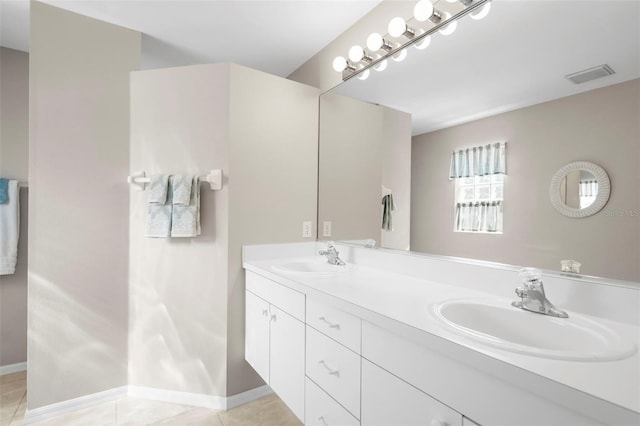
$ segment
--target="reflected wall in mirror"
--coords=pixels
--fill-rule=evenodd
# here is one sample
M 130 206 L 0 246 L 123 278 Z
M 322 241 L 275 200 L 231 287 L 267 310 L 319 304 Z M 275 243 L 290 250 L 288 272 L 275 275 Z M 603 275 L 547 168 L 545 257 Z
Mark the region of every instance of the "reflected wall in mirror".
M 587 217 L 597 213 L 606 205 L 610 194 L 610 180 L 605 170 L 596 164 L 589 162 L 580 161 L 567 164 L 558 170 L 554 175 L 550 184 L 549 194 L 552 205 L 562 214 L 568 217 L 577 218 Z
M 412 114 L 411 161 L 396 169 L 411 170 L 410 249 L 414 251 L 559 270 L 561 258 L 581 261 L 584 274 L 640 281 L 640 219 L 640 194 L 636 188 L 640 177 L 640 130 L 637 125 L 640 103 L 640 3 L 619 1 L 563 1 L 553 2 L 493 0 L 490 16 L 478 22 L 462 18 L 455 33 L 446 37 L 436 34 L 425 51 L 410 49 L 403 63 L 390 63 L 385 72 L 373 72 L 368 80 L 351 79 L 329 92 Z M 464 146 L 487 144 L 504 140 L 509 141 L 508 161 L 510 166 L 505 184 L 504 235 L 480 235 L 454 233 L 454 190 L 448 176 L 450 152 Z M 605 168 L 617 186 L 604 212 L 576 222 L 557 214 L 549 202 L 549 177 L 577 156 L 597 162 Z M 566 79 L 565 75 L 605 63 L 616 72 L 612 75 L 578 85 Z M 330 209 L 331 197 L 323 196 L 324 172 L 335 173 L 328 157 L 320 154 L 319 225 L 322 230 L 322 212 Z M 332 239 L 377 239 L 377 232 L 340 235 L 341 224 L 334 221 Z M 379 212 L 379 200 L 372 198 L 370 207 L 360 205 L 358 211 Z M 348 176 L 341 175 L 341 183 L 356 193 L 358 186 L 347 184 Z M 605 23 L 601 16 L 616 16 L 616 26 Z M 325 148 L 327 134 L 320 133 L 320 152 Z M 347 223 L 357 223 L 360 219 L 354 210 Z M 321 129 L 328 114 L 321 104 Z M 358 167 L 353 167 L 353 183 L 359 179 Z M 620 247 L 615 258 L 607 247 Z M 352 126 L 364 128 L 372 124 L 364 121 Z M 405 10 L 408 2 L 398 2 Z M 334 72 L 328 63 L 327 73 Z M 349 43 L 362 43 L 356 38 Z
M 409 249 L 410 204 L 410 168 L 406 166 L 411 162 L 411 115 L 382 106 L 334 94 L 324 94 L 320 101 L 320 125 L 318 207 L 318 234 L 321 239 L 363 240 L 374 239 L 378 244 L 388 248 Z M 384 207 L 382 203 L 385 196 L 392 196 L 394 208 L 389 214 L 390 230 L 382 229 Z

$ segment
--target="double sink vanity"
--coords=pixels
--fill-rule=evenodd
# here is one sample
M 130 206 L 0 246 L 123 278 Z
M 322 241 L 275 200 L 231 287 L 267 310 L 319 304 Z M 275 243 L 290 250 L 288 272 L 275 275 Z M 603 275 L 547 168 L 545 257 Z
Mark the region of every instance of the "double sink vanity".
M 327 246 L 324 242 L 244 246 L 243 263 L 246 273 L 246 360 L 305 425 L 433 425 L 640 425 L 640 359 L 638 355 L 640 298 L 638 283 L 594 278 L 568 274 L 545 273 L 543 277 L 549 299 L 569 316 L 541 315 L 511 305 L 518 298 L 513 291 L 522 284 L 516 266 L 399 252 L 344 243 L 336 246 L 345 265 L 328 264 L 327 257 L 317 254 Z

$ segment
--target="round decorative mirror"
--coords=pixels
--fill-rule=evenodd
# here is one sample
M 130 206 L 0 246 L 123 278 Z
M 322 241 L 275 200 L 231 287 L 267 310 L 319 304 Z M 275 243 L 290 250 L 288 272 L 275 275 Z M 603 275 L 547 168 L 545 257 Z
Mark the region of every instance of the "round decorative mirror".
M 580 161 L 567 164 L 556 172 L 551 181 L 549 194 L 552 205 L 561 213 L 566 216 L 576 218 L 588 217 L 600 211 L 607 203 L 610 193 L 610 180 L 605 170 L 599 166 L 590 162 Z

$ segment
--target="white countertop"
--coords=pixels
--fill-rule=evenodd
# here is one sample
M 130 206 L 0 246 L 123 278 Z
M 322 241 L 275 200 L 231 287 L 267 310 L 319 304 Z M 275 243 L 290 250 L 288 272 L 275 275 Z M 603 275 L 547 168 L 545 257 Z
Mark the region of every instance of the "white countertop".
M 433 305 L 451 299 L 464 298 L 500 300 L 495 295 L 462 287 L 434 282 L 357 264 L 350 264 L 344 272 L 328 275 L 294 274 L 277 272 L 272 267 L 301 259 L 288 257 L 263 260 L 244 260 L 244 268 L 264 276 L 309 296 L 334 305 L 357 316 L 392 330 L 406 331 L 413 336 L 423 337 L 438 349 L 466 359 L 476 366 L 479 359 L 483 368 L 489 367 L 497 374 L 516 374 L 519 378 L 523 374 L 539 385 L 541 377 L 546 385 L 559 388 L 568 387 L 640 415 L 640 357 L 637 352 L 633 356 L 617 361 L 570 361 L 550 359 L 516 353 L 484 345 L 449 329 L 430 313 Z M 635 326 L 604 319 L 591 317 L 635 342 L 637 347 L 640 342 L 640 330 Z M 511 300 L 504 299 L 507 305 Z M 547 390 L 540 389 L 541 394 Z

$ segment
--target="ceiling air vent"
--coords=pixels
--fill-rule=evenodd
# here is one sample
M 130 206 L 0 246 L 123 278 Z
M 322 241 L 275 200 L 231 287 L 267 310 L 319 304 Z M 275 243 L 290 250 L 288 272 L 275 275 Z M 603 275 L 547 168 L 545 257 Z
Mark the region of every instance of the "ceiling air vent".
M 603 77 L 605 77 L 614 74 L 613 68 L 612 70 L 608 65 L 604 64 L 598 66 L 567 75 L 564 77 L 576 84 L 580 84 Z

